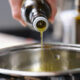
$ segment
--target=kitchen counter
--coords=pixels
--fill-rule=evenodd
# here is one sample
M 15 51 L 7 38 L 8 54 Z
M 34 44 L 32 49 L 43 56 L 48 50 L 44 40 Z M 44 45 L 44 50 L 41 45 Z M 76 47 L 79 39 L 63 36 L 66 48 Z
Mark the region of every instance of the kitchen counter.
M 16 46 L 21 45 L 34 43 L 35 41 L 31 39 L 28 39 L 16 36 L 6 34 L 2 33 L 0 33 L 0 49 L 8 47 Z

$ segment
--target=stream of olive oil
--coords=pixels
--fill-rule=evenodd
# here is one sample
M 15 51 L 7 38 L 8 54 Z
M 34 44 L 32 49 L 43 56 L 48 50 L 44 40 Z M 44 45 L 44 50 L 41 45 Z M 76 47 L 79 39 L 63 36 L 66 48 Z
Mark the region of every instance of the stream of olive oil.
M 43 46 L 43 33 L 46 29 L 46 22 L 42 20 L 41 20 L 37 23 L 36 27 L 37 25 L 37 29 L 40 33 L 41 41 L 41 49 Z
M 43 47 L 43 31 L 40 32 L 41 40 L 41 50 Z
M 47 53 L 44 49 L 43 40 L 43 32 L 45 31 L 46 27 L 46 26 L 45 24 L 42 28 L 38 27 L 37 26 L 39 33 L 40 31 L 41 43 L 41 53 L 40 51 L 41 55 L 40 62 L 41 63 L 39 67 L 35 69 L 38 69 L 38 71 L 45 71 L 43 70 L 48 71 L 52 70 L 50 71 L 54 70 L 53 69 L 52 63 L 53 65 L 52 60 L 53 59 L 48 56 L 54 57 L 53 56 L 53 55 L 50 49 L 49 51 L 48 49 Z M 50 48 L 49 46 L 48 48 Z M 42 24 L 41 23 L 41 25 L 42 25 Z M 47 46 L 46 45 L 46 47 L 47 47 Z M 50 54 L 49 55 L 49 53 L 50 53 Z

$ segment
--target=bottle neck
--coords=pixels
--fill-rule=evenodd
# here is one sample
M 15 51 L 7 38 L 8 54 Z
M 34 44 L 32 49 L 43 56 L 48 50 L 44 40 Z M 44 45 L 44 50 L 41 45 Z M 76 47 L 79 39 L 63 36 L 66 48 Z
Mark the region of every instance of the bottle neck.
M 49 23 L 48 25 L 48 21 L 45 17 L 39 16 L 40 17 L 36 17 L 33 22 L 33 24 L 32 22 L 34 29 L 35 27 L 35 30 L 39 32 L 43 32 L 47 30 Z
M 35 8 L 33 8 L 29 15 L 29 19 L 32 24 L 34 20 L 34 19 L 38 17 L 45 17 L 47 20 L 47 18 L 44 13 L 45 12 L 41 12 Z
M 34 7 L 30 13 L 29 18 L 31 24 L 32 24 L 36 31 L 40 32 L 43 31 L 44 32 L 48 27 L 48 19 L 43 15 L 45 15 L 44 12 L 41 12 L 39 11 L 35 8 Z

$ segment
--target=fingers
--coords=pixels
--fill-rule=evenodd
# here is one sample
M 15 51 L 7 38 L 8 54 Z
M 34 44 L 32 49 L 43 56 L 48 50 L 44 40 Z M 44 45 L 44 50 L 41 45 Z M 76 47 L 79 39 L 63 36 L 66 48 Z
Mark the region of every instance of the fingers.
M 47 0 L 51 7 L 52 13 L 51 12 L 51 17 L 49 19 L 50 22 L 53 23 L 57 10 L 56 5 L 56 0 Z
M 20 22 L 23 26 L 26 26 L 26 24 L 22 18 L 21 15 L 21 9 L 22 1 L 24 0 L 9 0 L 12 12 L 12 14 L 13 18 Z
M 26 26 L 26 24 L 22 18 L 21 16 L 21 12 L 20 7 L 16 7 L 12 10 L 12 14 L 13 18 L 20 22 L 23 26 Z
M 26 24 L 22 18 L 21 15 L 21 9 L 22 1 L 24 0 L 9 0 L 12 12 L 12 14 L 13 18 L 20 22 L 23 26 L 26 26 Z M 52 10 L 52 14 L 49 20 L 52 24 L 54 20 L 54 18 L 55 16 L 57 11 L 56 6 L 56 0 L 47 0 L 50 5 Z

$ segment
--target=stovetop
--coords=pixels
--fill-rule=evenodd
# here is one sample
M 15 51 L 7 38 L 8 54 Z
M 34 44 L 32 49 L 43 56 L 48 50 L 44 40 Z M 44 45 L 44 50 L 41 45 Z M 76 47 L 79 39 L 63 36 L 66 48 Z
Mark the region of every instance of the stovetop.
M 58 76 L 52 77 L 23 77 L 17 76 L 15 77 L 7 75 L 0 74 L 0 80 L 80 80 L 80 73 L 76 73 L 78 74 L 70 74 Z

